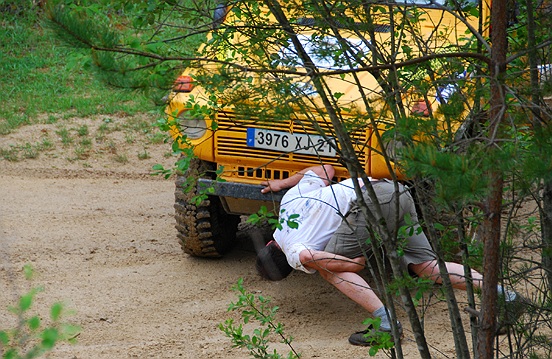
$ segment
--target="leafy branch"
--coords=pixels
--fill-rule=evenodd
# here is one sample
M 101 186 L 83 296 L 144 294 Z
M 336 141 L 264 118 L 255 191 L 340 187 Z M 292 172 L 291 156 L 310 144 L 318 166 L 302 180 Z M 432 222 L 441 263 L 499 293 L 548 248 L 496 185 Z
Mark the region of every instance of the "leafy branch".
M 36 295 L 43 290 L 39 287 L 35 287 L 19 297 L 17 305 L 7 308 L 18 317 L 15 327 L 0 330 L 0 355 L 2 359 L 28 359 L 40 357 L 53 349 L 57 343 L 67 341 L 65 342 L 74 343 L 79 333 L 80 328 L 62 321 L 66 312 L 63 303 L 54 303 L 50 308 L 50 324 L 45 324 L 43 319 L 38 315 L 32 315 L 30 311 L 35 300 Z M 26 265 L 24 268 L 26 279 L 30 280 L 33 272 L 30 266 Z
M 286 337 L 284 333 L 284 328 L 283 324 L 275 322 L 275 317 L 279 308 L 276 306 L 270 307 L 270 299 L 260 295 L 256 296 L 246 291 L 243 286 L 243 278 L 239 278 L 238 283 L 231 288 L 238 293 L 238 302 L 230 304 L 228 311 L 241 311 L 243 323 L 235 324 L 234 319 L 228 319 L 223 323 L 219 324 L 219 329 L 225 333 L 234 343 L 233 347 L 242 348 L 246 348 L 249 352 L 252 358 L 263 358 L 278 359 L 282 358 L 295 359 L 301 358 L 291 344 L 293 337 Z M 281 338 L 281 342 L 289 347 L 290 351 L 285 357 L 277 353 L 276 350 L 269 352 L 270 334 L 275 334 Z M 251 335 L 244 333 L 243 324 L 248 324 L 251 321 L 256 321 L 260 323 L 260 327 L 254 329 Z

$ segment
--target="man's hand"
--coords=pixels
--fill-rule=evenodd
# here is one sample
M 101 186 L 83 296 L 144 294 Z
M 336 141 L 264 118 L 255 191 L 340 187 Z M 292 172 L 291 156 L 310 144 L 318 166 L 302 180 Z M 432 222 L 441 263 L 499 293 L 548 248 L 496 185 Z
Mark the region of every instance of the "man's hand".
M 312 171 L 325 182 L 325 185 L 328 186 L 331 182 L 331 180 L 335 174 L 335 169 L 330 165 L 321 165 L 319 166 L 315 166 L 309 167 L 303 170 L 296 173 L 288 178 L 276 180 L 270 180 L 261 182 L 260 184 L 265 187 L 261 189 L 261 193 L 275 192 L 295 186 L 299 182 L 303 175 L 309 171 Z
M 288 188 L 285 183 L 284 180 L 268 180 L 270 181 L 265 181 L 261 182 L 261 186 L 265 186 L 262 190 L 261 188 L 261 193 L 276 192 L 280 191 L 280 190 Z

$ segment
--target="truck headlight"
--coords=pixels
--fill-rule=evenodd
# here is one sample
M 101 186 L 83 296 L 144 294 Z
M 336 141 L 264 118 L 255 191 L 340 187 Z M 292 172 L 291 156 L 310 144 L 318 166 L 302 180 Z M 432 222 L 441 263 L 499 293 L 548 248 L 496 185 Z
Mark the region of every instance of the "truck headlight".
M 186 135 L 190 139 L 198 139 L 205 135 L 207 129 L 207 125 L 205 119 L 201 117 L 191 117 L 187 112 L 183 112 L 178 118 L 179 127 L 181 132 Z

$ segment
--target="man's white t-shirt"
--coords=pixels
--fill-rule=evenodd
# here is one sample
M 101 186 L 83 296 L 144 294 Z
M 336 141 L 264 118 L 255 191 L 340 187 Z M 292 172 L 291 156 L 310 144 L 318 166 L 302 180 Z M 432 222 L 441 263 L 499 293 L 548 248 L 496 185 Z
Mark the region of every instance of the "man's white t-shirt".
M 304 267 L 300 262 L 299 254 L 303 249 L 323 250 L 330 239 L 341 223 L 343 218 L 349 210 L 356 196 L 352 179 L 348 179 L 330 186 L 326 186 L 323 180 L 312 171 L 307 171 L 297 185 L 291 188 L 284 196 L 280 204 L 280 218 L 284 219 L 282 230 L 276 230 L 273 236 L 276 241 L 286 256 L 288 262 L 292 268 L 304 271 L 308 273 L 314 273 L 315 271 Z M 289 216 L 294 214 L 299 215 L 294 221 L 298 223 L 298 228 L 291 228 L 285 223 Z M 363 181 L 358 179 L 361 186 Z

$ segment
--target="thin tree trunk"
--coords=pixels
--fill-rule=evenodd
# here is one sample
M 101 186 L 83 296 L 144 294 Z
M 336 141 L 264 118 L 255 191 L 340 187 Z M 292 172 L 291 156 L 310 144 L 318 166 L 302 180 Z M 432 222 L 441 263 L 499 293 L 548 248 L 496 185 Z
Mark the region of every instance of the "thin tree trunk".
M 477 351 L 480 359 L 493 359 L 493 340 L 495 336 L 497 312 L 497 289 L 499 269 L 499 250 L 501 231 L 501 216 L 503 189 L 503 178 L 500 168 L 490 170 L 489 177 L 491 185 L 489 196 L 484 206 L 485 216 L 483 224 L 484 240 L 483 283 L 481 309 L 482 314 Z M 504 121 L 505 103 L 503 92 L 502 77 L 505 72 L 507 44 L 506 30 L 507 24 L 507 7 L 505 1 L 494 1 L 492 5 L 491 14 L 492 31 L 491 36 L 492 43 L 491 58 L 491 89 L 489 135 L 489 156 L 493 156 L 499 145 L 497 140 L 500 133 L 500 124 Z
M 467 282 L 466 285 L 466 291 L 469 308 L 476 309 L 475 300 L 475 296 L 471 268 L 469 265 L 469 254 L 466 237 L 464 220 L 461 213 L 457 214 L 458 218 L 459 237 L 460 239 L 462 253 L 462 261 L 464 264 L 464 274 Z M 472 348 L 476 348 L 479 329 L 478 317 L 470 314 L 470 323 L 472 344 Z M 476 350 L 474 353 L 474 358 L 478 359 L 478 354 Z
M 501 173 L 493 172 L 490 176 L 492 183 L 492 188 L 489 197 L 485 206 L 485 219 L 483 223 L 484 241 L 484 249 L 483 272 L 484 280 L 482 288 L 481 313 L 482 313 L 477 351 L 479 359 L 489 359 L 493 358 L 493 341 L 496 329 L 497 307 L 497 290 L 499 266 L 499 255 L 501 214 L 503 187 L 503 181 Z
M 542 255 L 542 264 L 545 272 L 547 283 L 547 289 L 550 295 L 552 291 L 552 180 L 544 180 L 543 199 L 542 213 L 540 214 L 541 220 L 541 230 L 543 246 Z

